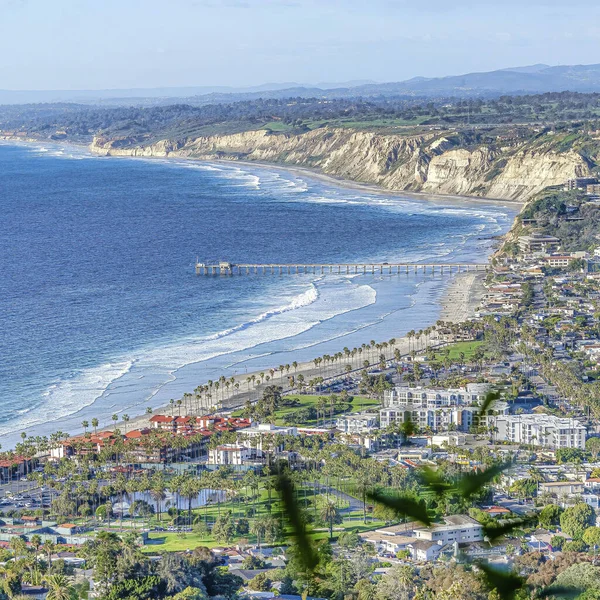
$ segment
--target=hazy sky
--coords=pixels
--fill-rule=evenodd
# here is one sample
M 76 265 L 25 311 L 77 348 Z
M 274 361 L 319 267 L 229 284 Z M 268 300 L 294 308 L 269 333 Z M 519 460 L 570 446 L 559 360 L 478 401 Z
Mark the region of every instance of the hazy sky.
M 354 80 L 397 81 L 419 75 L 436 76 L 538 63 L 559 64 L 600 63 L 600 4 L 595 0 L 151 0 L 0 0 L 0 89 L 86 89 L 218 85 L 246 86 L 269 82 L 325 82 Z

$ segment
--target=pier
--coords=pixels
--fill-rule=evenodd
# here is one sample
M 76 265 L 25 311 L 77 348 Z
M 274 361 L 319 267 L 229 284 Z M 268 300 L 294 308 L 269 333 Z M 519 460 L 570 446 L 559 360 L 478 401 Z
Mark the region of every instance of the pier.
M 213 264 L 196 261 L 195 270 L 197 275 L 226 275 L 259 274 L 263 275 L 306 274 L 406 274 L 412 273 L 433 274 L 451 274 L 459 272 L 479 271 L 486 272 L 490 266 L 486 263 L 359 263 L 353 264 L 343 263 L 333 264 L 311 263 L 241 263 L 237 264 L 223 261 Z

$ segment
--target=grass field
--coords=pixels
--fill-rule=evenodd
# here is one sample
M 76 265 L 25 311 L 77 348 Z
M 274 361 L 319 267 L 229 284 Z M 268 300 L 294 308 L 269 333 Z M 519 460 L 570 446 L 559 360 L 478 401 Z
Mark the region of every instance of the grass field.
M 316 405 L 320 396 L 316 395 L 310 395 L 292 394 L 284 398 L 289 399 L 298 399 L 299 403 L 297 406 L 289 407 L 282 407 L 275 412 L 275 425 L 284 425 L 283 417 L 300 410 L 312 407 Z M 350 402 L 351 408 L 351 412 L 355 412 L 373 408 L 379 405 L 379 401 L 374 399 L 363 396 L 354 396 Z M 233 413 L 234 418 L 242 415 L 243 410 L 238 410 Z M 316 425 L 316 419 L 306 421 L 305 425 Z
M 254 500 L 240 495 L 237 500 L 224 502 L 219 506 L 215 504 L 193 510 L 193 514 L 196 519 L 213 523 L 218 517 L 230 511 L 235 522 L 240 518 L 248 518 L 251 523 L 252 518 L 246 513 L 250 508 L 258 518 L 268 515 L 278 518 L 283 517 L 283 507 L 276 493 L 272 492 L 272 503 L 269 511 L 268 491 L 261 489 L 259 494 Z M 142 548 L 146 553 L 181 551 L 199 546 L 216 547 L 225 545 L 214 539 L 210 534 L 191 532 L 153 532 L 149 534 L 150 543 Z M 384 522 L 372 519 L 371 515 L 367 515 L 367 524 L 363 523 L 363 510 L 355 510 L 351 512 L 342 513 L 343 522 L 335 526 L 334 537 L 338 536 L 342 531 L 351 531 L 364 532 L 385 526 Z M 314 490 L 310 484 L 299 489 L 299 502 L 309 515 L 318 516 L 321 503 L 327 500 L 327 495 Z M 312 539 L 317 540 L 329 538 L 328 529 L 317 521 L 316 525 L 309 526 L 309 533 Z M 163 514 L 160 523 L 155 516 L 148 525 L 166 527 L 173 524 L 172 518 L 167 514 Z M 243 538 L 252 543 L 257 542 L 252 533 L 234 538 L 233 544 Z M 338 509 L 342 510 L 348 507 L 347 501 L 336 497 L 328 496 L 335 499 Z M 289 530 L 286 535 L 292 535 Z M 307 499 L 309 504 L 305 505 Z M 184 508 L 183 503 L 180 508 Z
M 460 354 L 464 352 L 464 357 L 466 361 L 471 360 L 476 349 L 481 346 L 483 342 L 479 341 L 467 341 L 465 342 L 458 342 L 454 344 L 446 346 L 445 351 L 450 353 L 448 355 L 451 360 L 456 361 L 460 360 Z M 445 356 L 445 352 L 439 352 L 435 354 L 435 360 L 440 361 Z
M 184 551 L 188 549 L 193 549 L 198 546 L 205 546 L 211 548 L 234 544 L 238 538 L 229 544 L 218 542 L 209 535 L 202 535 L 194 533 L 153 532 L 148 535 L 150 543 L 142 547 L 142 551 L 147 553 Z M 387 525 L 382 521 L 369 521 L 365 524 L 355 519 L 344 519 L 342 523 L 335 526 L 333 536 L 335 540 L 343 531 L 354 531 L 361 533 L 377 529 Z M 309 530 L 309 536 L 315 541 L 329 539 L 329 532 L 326 527 L 319 526 Z M 254 544 L 253 535 L 244 537 Z M 289 543 L 289 538 L 282 542 L 283 545 Z M 276 546 L 280 544 L 271 544 Z
M 275 414 L 276 424 L 283 424 L 283 418 L 284 416 L 299 410 L 316 406 L 317 403 L 320 396 L 314 395 L 290 395 L 289 398 L 297 398 L 300 403 L 298 406 L 292 407 L 285 407 L 277 410 Z M 363 396 L 354 396 L 350 402 L 351 408 L 351 412 L 354 412 L 378 406 L 379 402 L 375 399 L 368 398 Z M 316 423 L 316 420 L 311 420 L 306 423 L 311 425 Z

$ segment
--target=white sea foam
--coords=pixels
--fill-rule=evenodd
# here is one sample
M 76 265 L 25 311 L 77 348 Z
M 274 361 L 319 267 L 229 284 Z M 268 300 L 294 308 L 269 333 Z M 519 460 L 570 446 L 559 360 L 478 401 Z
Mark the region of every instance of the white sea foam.
M 128 390 L 135 391 L 148 384 L 143 381 L 148 378 L 156 383 L 157 377 L 163 381 L 158 387 L 146 390 L 145 399 L 152 398 L 165 383 L 173 380 L 178 370 L 190 364 L 200 363 L 221 356 L 243 351 L 249 352 L 254 358 L 268 352 L 257 353 L 251 350 L 260 345 L 296 336 L 339 314 L 361 308 L 376 301 L 376 293 L 370 286 L 353 284 L 349 281 L 340 281 L 339 285 L 333 286 L 326 281 L 327 290 L 322 296 L 314 282 L 305 290 L 288 298 L 286 302 L 261 313 L 236 326 L 208 336 L 191 336 L 158 346 L 139 350 L 127 358 L 88 369 L 68 379 L 53 383 L 44 393 L 44 402 L 29 413 L 21 415 L 0 429 L 0 437 L 10 432 L 67 418 L 75 412 L 89 407 L 116 386 L 114 392 L 118 394 L 110 405 L 111 411 L 124 411 L 128 409 L 127 400 Z
M 0 436 L 35 425 L 55 421 L 65 417 L 82 408 L 91 405 L 106 389 L 110 383 L 126 374 L 131 368 L 134 360 L 122 360 L 124 361 L 107 363 L 87 370 L 72 377 L 50 385 L 43 393 L 44 401 L 40 405 L 26 411 L 20 411 L 21 416 L 0 428 Z

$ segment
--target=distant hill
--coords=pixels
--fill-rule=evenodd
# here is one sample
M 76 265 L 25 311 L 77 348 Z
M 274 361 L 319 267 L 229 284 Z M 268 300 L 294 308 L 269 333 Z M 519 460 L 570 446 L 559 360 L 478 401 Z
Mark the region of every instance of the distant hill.
M 436 78 L 416 77 L 402 82 L 379 83 L 356 81 L 343 84 L 321 83 L 314 86 L 295 83 L 271 83 L 245 88 L 216 86 L 105 90 L 21 91 L 0 90 L 0 104 L 12 104 L 62 102 L 73 102 L 104 105 L 162 105 L 180 103 L 198 105 L 227 103 L 261 98 L 276 99 L 295 97 L 342 98 L 390 96 L 414 96 L 434 98 L 457 97 L 493 97 L 505 94 L 531 94 L 566 91 L 581 92 L 600 92 L 600 64 L 560 66 L 534 65 Z
M 386 93 L 429 95 L 447 95 L 460 96 L 571 91 L 582 92 L 600 92 L 600 64 L 593 65 L 557 66 L 538 65 L 505 69 L 488 72 L 475 73 L 437 78 L 417 78 L 403 82 L 361 86 L 353 89 L 358 94 Z

